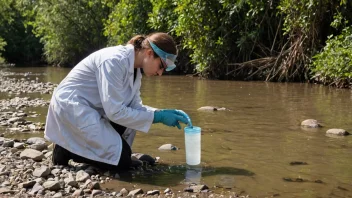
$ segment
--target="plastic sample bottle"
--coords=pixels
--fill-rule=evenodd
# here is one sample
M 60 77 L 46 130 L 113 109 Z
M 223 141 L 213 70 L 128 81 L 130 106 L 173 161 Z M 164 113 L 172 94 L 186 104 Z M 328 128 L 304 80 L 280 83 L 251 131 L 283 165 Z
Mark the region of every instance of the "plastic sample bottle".
M 186 163 L 189 165 L 196 165 L 200 164 L 201 158 L 201 128 L 196 126 L 191 127 L 189 126 L 184 128 L 185 136 L 185 143 L 186 159 Z

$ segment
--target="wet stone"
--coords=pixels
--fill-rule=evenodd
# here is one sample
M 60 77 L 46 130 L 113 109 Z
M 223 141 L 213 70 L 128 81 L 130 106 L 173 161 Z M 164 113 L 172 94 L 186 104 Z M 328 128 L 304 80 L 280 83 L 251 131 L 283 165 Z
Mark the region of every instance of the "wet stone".
M 149 196 L 154 195 L 160 195 L 160 191 L 158 190 L 150 190 L 152 191 L 147 191 L 147 195 Z
M 290 178 L 286 177 L 282 179 L 285 181 L 290 182 L 305 182 L 308 181 L 301 178 Z
M 316 120 L 312 119 L 308 119 L 303 121 L 302 120 L 301 125 L 302 127 L 315 128 L 321 127 L 321 124 Z
M 143 190 L 141 189 L 137 189 L 130 191 L 128 195 L 126 196 L 129 197 L 133 197 L 139 194 L 143 194 Z
M 203 190 L 209 189 L 208 186 L 204 185 L 192 185 L 188 187 L 192 189 L 192 192 L 201 192 Z
M 147 162 L 148 164 L 153 165 L 155 164 L 155 159 L 149 155 L 144 154 L 140 153 L 135 153 L 131 155 L 135 157 L 138 159 L 138 160 Z
M 177 150 L 179 149 L 175 146 L 171 144 L 165 144 L 161 146 L 157 149 L 167 151 L 173 150 Z
M 139 167 L 143 165 L 143 162 L 135 157 L 136 156 L 131 156 L 131 166 L 134 167 Z
M 326 134 L 333 135 L 341 136 L 345 136 L 349 135 L 349 132 L 345 131 L 347 130 L 341 129 L 330 129 L 326 131 Z
M 290 165 L 308 165 L 308 163 L 304 162 L 296 161 L 292 161 L 294 162 L 290 162 Z
M 227 108 L 223 107 L 209 106 L 204 106 L 197 109 L 199 111 L 225 111 L 226 109 Z

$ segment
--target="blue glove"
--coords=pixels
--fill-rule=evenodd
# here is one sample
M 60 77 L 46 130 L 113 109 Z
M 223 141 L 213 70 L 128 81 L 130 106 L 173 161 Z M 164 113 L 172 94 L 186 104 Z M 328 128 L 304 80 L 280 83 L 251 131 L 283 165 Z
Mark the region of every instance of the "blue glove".
M 190 119 L 188 115 L 184 112 L 180 110 L 176 110 L 168 109 L 164 110 L 154 111 L 154 118 L 153 123 L 162 123 L 168 126 L 172 126 L 173 127 L 177 126 L 180 130 L 181 128 L 179 121 L 180 122 L 184 122 L 182 123 L 188 124 L 190 123 Z

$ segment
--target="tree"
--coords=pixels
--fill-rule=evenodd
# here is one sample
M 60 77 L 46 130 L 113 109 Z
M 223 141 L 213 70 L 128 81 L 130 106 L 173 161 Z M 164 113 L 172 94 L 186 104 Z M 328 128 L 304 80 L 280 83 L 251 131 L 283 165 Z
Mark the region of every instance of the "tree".
M 74 65 L 84 57 L 96 50 L 106 46 L 107 40 L 103 33 L 104 25 L 104 21 L 110 13 L 110 5 L 112 1 L 88 0 L 38 0 L 35 9 L 36 14 L 35 19 L 32 23 L 36 35 L 42 39 L 40 40 L 44 45 L 44 53 L 46 60 L 50 63 L 60 65 Z

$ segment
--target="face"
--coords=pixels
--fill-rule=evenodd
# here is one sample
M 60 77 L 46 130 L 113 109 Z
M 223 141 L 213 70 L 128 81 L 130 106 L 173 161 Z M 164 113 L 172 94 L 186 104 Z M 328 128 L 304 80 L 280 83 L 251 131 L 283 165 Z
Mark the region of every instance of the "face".
M 154 54 L 153 50 L 149 49 L 148 48 L 145 52 L 145 56 L 143 62 L 143 70 L 145 75 L 148 76 L 157 76 L 157 75 L 161 76 L 163 73 L 166 67 L 166 65 L 164 61 L 159 57 L 154 58 Z

